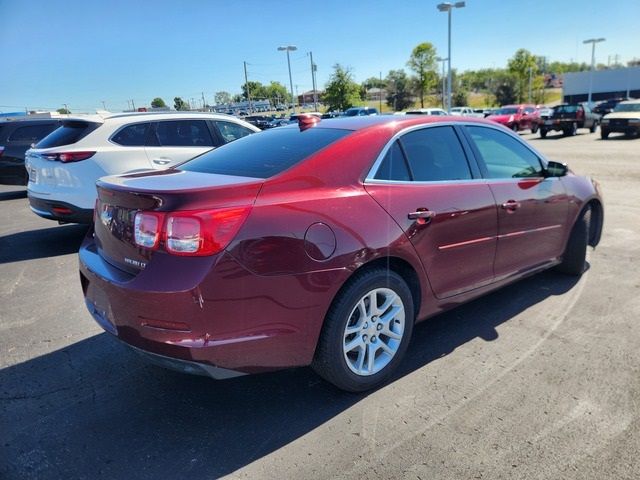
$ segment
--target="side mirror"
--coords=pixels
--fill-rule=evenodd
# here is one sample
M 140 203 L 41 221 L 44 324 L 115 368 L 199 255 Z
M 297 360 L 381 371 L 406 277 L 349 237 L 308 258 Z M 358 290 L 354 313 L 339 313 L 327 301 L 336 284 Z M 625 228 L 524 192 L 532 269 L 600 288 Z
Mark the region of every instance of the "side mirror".
M 554 161 L 549 161 L 547 165 L 546 172 L 546 177 L 559 177 L 566 176 L 568 172 L 568 168 L 567 164 Z

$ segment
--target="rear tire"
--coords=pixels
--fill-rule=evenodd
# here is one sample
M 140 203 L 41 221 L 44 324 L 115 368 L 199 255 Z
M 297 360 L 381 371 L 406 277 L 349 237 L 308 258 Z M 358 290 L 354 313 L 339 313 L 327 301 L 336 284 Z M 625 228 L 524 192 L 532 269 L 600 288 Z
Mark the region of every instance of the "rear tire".
M 518 124 L 516 123 L 514 123 L 511 128 L 514 133 L 518 133 L 519 129 Z
M 541 138 L 546 138 L 547 134 L 548 133 L 546 129 L 542 128 L 541 127 L 539 133 Z
M 569 135 L 571 136 L 575 136 L 577 133 L 577 123 L 575 122 L 573 122 L 569 130 Z
M 595 133 L 597 129 L 598 125 L 597 121 L 594 120 L 594 121 L 590 128 L 590 133 Z
M 531 129 L 531 133 L 533 134 L 537 133 L 538 129 L 538 125 L 536 124 L 532 124 Z
M 379 386 L 391 377 L 406 352 L 412 333 L 415 318 L 413 299 L 409 288 L 403 278 L 394 272 L 381 268 L 375 268 L 355 275 L 336 297 L 327 314 L 317 347 L 312 367 L 320 376 L 340 389 L 352 392 L 360 392 Z
M 579 276 L 585 271 L 586 253 L 588 241 L 590 214 L 590 209 L 588 208 L 582 212 L 573 227 L 564 252 L 562 257 L 562 261 L 557 267 L 558 271 L 568 275 Z

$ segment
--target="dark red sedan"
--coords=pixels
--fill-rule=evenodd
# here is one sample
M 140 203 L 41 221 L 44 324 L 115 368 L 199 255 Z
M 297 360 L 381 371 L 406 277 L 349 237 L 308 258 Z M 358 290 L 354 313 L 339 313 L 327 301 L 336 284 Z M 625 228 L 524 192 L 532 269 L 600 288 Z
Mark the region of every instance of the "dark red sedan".
M 301 118 L 301 124 L 274 129 L 240 139 L 169 170 L 104 178 L 99 181 L 94 227 L 80 249 L 81 281 L 88 309 L 103 328 L 147 356 L 168 367 L 219 378 L 310 364 L 319 374 L 342 389 L 357 391 L 375 387 L 389 378 L 407 350 L 414 323 L 534 273 L 555 266 L 568 274 L 582 274 L 587 246 L 599 244 L 604 210 L 596 182 L 573 174 L 564 165 L 548 160 L 510 132 L 492 122 L 458 117 L 418 117 L 376 116 L 325 120 Z

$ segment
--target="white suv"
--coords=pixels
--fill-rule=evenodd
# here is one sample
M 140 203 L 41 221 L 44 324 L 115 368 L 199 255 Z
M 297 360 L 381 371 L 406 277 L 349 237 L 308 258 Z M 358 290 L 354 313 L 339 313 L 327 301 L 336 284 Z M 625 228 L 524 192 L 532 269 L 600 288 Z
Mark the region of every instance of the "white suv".
M 201 113 L 164 113 L 135 113 L 113 114 L 104 117 L 89 116 L 81 120 L 76 119 L 63 122 L 62 126 L 43 139 L 25 154 L 25 164 L 28 174 L 28 196 L 32 211 L 42 217 L 65 223 L 91 223 L 96 196 L 95 183 L 101 176 L 136 172 L 153 169 L 164 169 L 185 161 L 221 145 L 260 130 L 252 125 L 228 115 Z

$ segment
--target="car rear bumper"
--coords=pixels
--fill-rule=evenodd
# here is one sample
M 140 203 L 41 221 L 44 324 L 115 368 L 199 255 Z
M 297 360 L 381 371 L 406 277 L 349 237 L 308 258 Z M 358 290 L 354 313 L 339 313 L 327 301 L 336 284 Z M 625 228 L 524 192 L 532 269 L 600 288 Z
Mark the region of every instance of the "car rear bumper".
M 28 177 L 24 164 L 24 160 L 20 159 L 6 159 L 0 158 L 0 184 L 9 185 L 26 185 Z
M 28 196 L 31 210 L 36 214 L 44 218 L 61 222 L 70 223 L 90 224 L 93 220 L 93 209 L 84 209 L 65 202 L 44 199 L 32 196 L 30 193 Z
M 629 135 L 635 134 L 640 136 L 640 125 L 612 125 L 601 125 L 601 128 L 606 131 L 612 133 L 623 133 Z
M 156 363 L 178 370 L 220 378 L 311 364 L 326 311 L 345 273 L 342 269 L 298 275 L 260 276 L 249 272 L 227 253 L 211 257 L 178 257 L 158 252 L 143 271 L 135 275 L 128 274 L 106 262 L 98 253 L 91 230 L 79 252 L 81 282 L 88 309 L 100 326 L 126 343 L 152 356 Z

